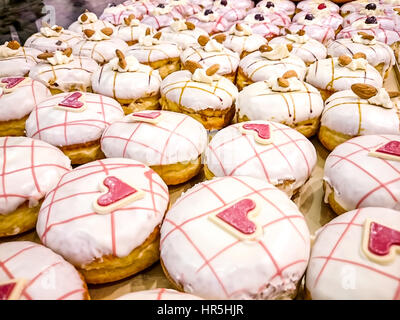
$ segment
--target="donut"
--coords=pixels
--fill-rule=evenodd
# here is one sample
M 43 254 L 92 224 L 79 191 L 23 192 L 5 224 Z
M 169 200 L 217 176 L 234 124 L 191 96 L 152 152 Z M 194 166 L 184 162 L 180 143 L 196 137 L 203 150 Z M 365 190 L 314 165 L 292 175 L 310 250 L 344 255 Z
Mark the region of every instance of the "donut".
M 238 72 L 237 80 L 236 80 L 238 88 L 241 90 L 246 86 L 258 81 L 266 81 L 280 77 L 289 70 L 294 70 L 298 76 L 300 80 L 304 79 L 307 69 L 307 68 L 303 60 L 299 57 L 291 53 L 292 46 L 288 45 L 270 45 L 266 46 L 261 46 L 259 50 L 248 55 L 240 61 Z
M 161 94 L 160 102 L 162 109 L 172 111 L 184 113 L 192 117 L 202 123 L 207 130 L 220 129 L 230 124 L 235 112 L 235 108 L 234 104 L 238 95 L 238 90 L 232 82 L 224 77 L 215 74 L 217 68 L 213 66 L 205 70 L 193 63 L 194 66 L 191 71 L 187 70 L 178 71 L 171 74 L 162 81 L 160 90 Z
M 270 7 L 274 6 L 275 10 L 280 11 L 285 13 L 291 17 L 294 15 L 295 11 L 295 5 L 292 1 L 288 0 L 263 0 L 259 2 L 258 2 L 256 6 L 259 7 Z
M 167 111 L 143 111 L 133 113 L 125 118 L 110 125 L 104 132 L 101 139 L 101 148 L 106 157 L 111 158 L 130 158 L 142 162 L 157 172 L 167 185 L 176 185 L 187 181 L 198 174 L 202 167 L 201 156 L 205 149 L 207 144 L 207 133 L 202 124 L 185 114 Z
M 24 46 L 32 48 L 39 50 L 43 52 L 53 52 L 59 50 L 64 50 L 75 45 L 83 39 L 81 34 L 68 30 L 66 30 L 62 27 L 57 25 L 50 26 L 46 25 L 40 28 L 40 32 L 34 34 L 28 38 L 25 42 Z
M 247 24 L 251 27 L 254 34 L 258 34 L 262 36 L 268 40 L 272 39 L 272 38 L 281 34 L 281 29 L 277 25 L 273 24 L 270 18 L 260 13 L 255 13 L 251 14 L 248 14 L 245 19 L 241 21 Z
M 126 51 L 126 55 L 134 55 L 140 63 L 148 65 L 159 72 L 162 79 L 163 79 L 170 74 L 181 69 L 180 58 L 181 50 L 179 44 L 169 41 L 161 40 L 161 32 L 159 32 L 154 35 L 147 35 L 144 37 L 140 38 L 138 43 L 129 47 L 130 48 Z
M 270 81 L 264 81 L 256 82 L 246 87 L 240 92 L 236 105 L 236 114 L 238 122 L 254 120 L 265 120 L 278 122 L 289 126 L 298 131 L 307 137 L 315 135 L 318 131 L 321 113 L 324 108 L 324 104 L 320 92 L 313 86 L 297 79 L 293 71 L 288 71 L 287 75 L 284 75 L 285 81 L 274 79 Z
M 153 29 L 158 30 L 161 28 L 169 26 L 175 19 L 183 19 L 183 16 L 178 12 L 177 8 L 171 5 L 167 4 L 158 4 L 153 10 L 150 14 L 146 15 L 142 18 L 142 22 L 152 27 Z
M 391 300 L 399 300 L 400 296 L 398 288 L 400 277 L 400 261 L 399 256 L 396 252 L 400 237 L 400 218 L 399 211 L 377 207 L 372 208 L 363 208 L 347 212 L 331 221 L 319 230 L 312 249 L 306 276 L 306 288 L 309 298 L 317 300 Z M 386 246 L 383 250 L 381 245 Z M 385 259 L 385 264 L 381 261 Z M 387 244 L 387 253 L 385 249 Z
M 198 44 L 190 46 L 180 54 L 180 58 L 184 69 L 188 69 L 191 68 L 185 65 L 188 61 L 197 63 L 205 69 L 217 64 L 219 66 L 217 74 L 221 75 L 234 82 L 236 77 L 236 72 L 239 65 L 240 57 L 238 53 L 227 48 L 222 44 L 224 37 L 221 39 L 221 43 L 216 40 L 216 38 L 212 39 L 208 38 L 208 36 L 200 36 L 198 39 Z
M 360 135 L 383 134 L 400 134 L 400 101 L 397 97 L 392 102 L 386 89 L 370 87 L 363 84 L 357 84 L 350 90 L 341 91 L 334 94 L 327 100 L 321 119 L 321 127 L 319 133 L 319 138 L 321 142 L 327 149 L 332 150 L 340 144 L 352 138 Z M 373 90 L 369 96 L 363 95 L 369 90 Z
M 91 91 L 91 77 L 93 72 L 99 67 L 95 60 L 88 57 L 72 55 L 72 48 L 68 48 L 63 51 L 56 51 L 52 53 L 44 53 L 37 56 L 43 61 L 30 69 L 29 77 L 40 82 L 49 88 L 53 94 L 78 90 L 83 91 Z
M 101 14 L 99 19 L 105 21 L 109 22 L 115 26 L 119 26 L 123 23 L 125 18 L 127 18 L 132 14 L 139 18 L 141 18 L 152 10 L 153 10 L 155 6 L 152 2 L 148 0 L 142 1 L 128 1 L 123 4 L 116 5 L 111 5 L 104 9 L 103 13 Z
M 286 35 L 286 36 L 277 37 L 273 39 L 269 42 L 270 45 L 274 45 L 285 44 L 283 45 L 291 44 L 293 48 L 292 53 L 300 57 L 305 63 L 308 66 L 316 61 L 321 59 L 325 59 L 327 55 L 327 50 L 325 46 L 320 42 L 312 38 L 306 34 L 304 30 L 301 30 L 296 33 L 291 34 L 289 29 Z
M 122 24 L 117 27 L 116 32 L 116 37 L 117 37 L 123 40 L 130 46 L 134 44 L 138 43 L 139 39 L 145 36 L 147 32 L 154 35 L 155 30 L 150 28 L 148 25 L 142 23 L 132 14 L 123 19 Z
M 11 42 L 6 42 L 2 45 L 0 45 L 0 77 L 22 77 L 27 76 L 31 68 L 36 65 L 40 60 L 36 57 L 43 52 L 32 48 L 27 47 L 23 47 L 16 41 L 9 41 Z
M 398 158 L 400 135 L 366 135 L 353 138 L 337 146 L 329 155 L 325 163 L 323 180 L 325 189 L 325 202 L 328 203 L 337 214 L 356 209 L 366 207 L 383 207 L 398 210 L 400 209 L 400 164 Z
M 305 24 L 293 23 L 287 28 L 289 32 L 287 33 L 295 34 L 299 32 L 299 31 L 304 32 L 311 38 L 316 40 L 326 45 L 329 41 L 335 39 L 335 30 L 330 27 L 326 25 L 322 25 L 314 24 L 312 21 L 307 23 L 305 19 L 304 21 Z
M 13 241 L 0 244 L 0 292 L 1 300 L 90 300 L 87 286 L 81 276 L 71 264 L 66 261 L 59 255 L 47 248 L 39 244 L 28 241 Z
M 198 13 L 187 18 L 187 21 L 193 23 L 195 26 L 205 30 L 208 34 L 212 35 L 213 34 L 227 31 L 231 27 L 232 23 L 222 16 L 215 12 L 211 9 L 206 9 Z
M 0 156 L 2 181 L 0 204 L 0 237 L 15 235 L 22 233 L 35 227 L 37 216 L 42 200 L 47 192 L 51 190 L 58 181 L 60 177 L 71 169 L 70 162 L 68 158 L 56 148 L 42 141 L 32 139 L 25 137 L 0 137 L 0 144 L 2 151 Z
M 293 299 L 296 295 L 298 285 L 305 271 L 309 257 L 310 245 L 310 235 L 303 216 L 287 195 L 265 181 L 249 177 L 222 177 L 197 184 L 182 195 L 167 213 L 161 228 L 161 238 L 160 245 L 162 265 L 167 277 L 175 287 L 185 292 L 209 299 Z M 280 241 L 282 236 L 286 241 Z
M 106 28 L 110 28 L 115 31 L 115 29 L 114 25 L 108 22 L 103 20 L 99 20 L 95 13 L 85 10 L 85 12 L 78 17 L 77 21 L 73 22 L 68 28 L 68 30 L 75 32 L 84 36 L 83 30 L 87 29 L 96 30 L 100 30 Z
M 160 40 L 169 42 L 176 43 L 180 49 L 184 50 L 190 46 L 197 43 L 197 39 L 201 36 L 208 36 L 208 33 L 204 30 L 198 27 L 191 23 L 181 19 L 174 21 L 171 25 L 160 30 L 161 36 Z
M 264 180 L 285 192 L 290 197 L 296 193 L 299 189 L 309 178 L 316 164 L 317 158 L 315 149 L 311 142 L 300 133 L 282 124 L 269 121 L 257 120 L 259 121 L 250 121 L 232 125 L 218 132 L 212 139 L 207 148 L 205 155 L 205 171 L 207 179 L 224 176 L 248 176 Z
M 365 10 L 368 11 L 372 11 L 371 13 L 362 11 L 360 12 L 355 12 L 350 14 L 344 19 L 343 26 L 344 27 L 350 26 L 358 22 L 366 22 L 369 17 L 371 21 L 374 17 L 381 29 L 395 30 L 393 31 L 400 31 L 400 18 L 398 15 L 388 14 L 383 11 L 383 10 L 378 9 L 374 10 Z
M 335 32 L 335 33 L 339 32 L 342 28 L 343 18 L 339 13 L 329 11 L 328 8 L 321 10 L 316 9 L 310 13 L 306 11 L 301 11 L 294 16 L 292 22 L 302 24 L 307 24 L 307 22 L 311 20 L 313 24 L 331 27 Z
M 318 60 L 309 67 L 305 81 L 319 89 L 324 100 L 325 101 L 331 95 L 336 92 L 350 89 L 353 84 L 362 83 L 371 85 L 377 88 L 381 88 L 383 84 L 383 79 L 379 72 L 372 66 L 368 62 L 365 58 L 356 56 L 352 59 L 350 56 L 342 55 L 343 56 Z
M 360 52 L 365 54 L 367 61 L 379 71 L 383 78 L 387 78 L 395 62 L 395 57 L 392 48 L 385 43 L 377 41 L 374 35 L 366 34 L 368 33 L 358 32 L 351 37 L 353 38 L 344 38 L 335 40 L 330 42 L 327 47 L 327 52 L 330 57 L 337 57 L 348 54 L 352 55 Z
M 128 46 L 126 42 L 119 38 L 113 37 L 112 36 L 114 32 L 111 28 L 105 28 L 100 30 L 86 29 L 84 31 L 84 39 L 82 40 L 72 47 L 74 55 L 88 57 L 94 60 L 101 65 L 109 61 L 115 57 L 115 52 L 117 48 L 123 52 L 127 50 Z
M 41 83 L 30 78 L 24 77 L 6 77 L 4 78 L 0 78 L 0 136 L 25 136 L 25 122 L 28 116 L 37 105 L 39 103 L 51 95 L 50 91 Z
M 26 133 L 28 137 L 45 141 L 50 144 L 59 147 L 71 160 L 72 164 L 82 164 L 94 160 L 103 158 L 104 156 L 100 148 L 100 138 L 104 130 L 110 123 L 123 118 L 124 113 L 119 103 L 113 99 L 108 97 L 96 94 L 76 91 L 72 93 L 61 93 L 51 97 L 38 104 L 26 121 Z
M 159 103 L 161 78 L 157 70 L 153 70 L 150 66 L 139 63 L 137 59 L 133 56 L 125 56 L 122 52 L 118 52 L 118 57 L 114 58 L 108 63 L 99 68 L 93 73 L 92 80 L 93 92 L 101 94 L 113 98 L 121 104 L 126 115 L 134 111 L 159 109 Z
M 226 34 L 225 40 L 223 44 L 225 47 L 239 54 L 241 59 L 247 55 L 253 52 L 258 50 L 260 46 L 264 45 L 268 42 L 262 35 L 258 34 L 254 34 L 252 28 L 248 24 L 240 22 L 233 25 L 230 29 Z
M 78 167 L 63 176 L 55 187 L 47 195 L 41 207 L 38 218 L 37 231 L 42 243 L 63 257 L 72 264 L 81 272 L 88 283 L 105 283 L 120 280 L 143 270 L 151 265 L 159 259 L 159 229 L 169 202 L 168 188 L 159 176 L 152 170 L 140 162 L 129 159 L 114 158 L 95 161 Z
M 248 12 L 248 16 L 252 16 L 253 14 L 254 19 L 257 20 L 256 15 L 259 17 L 261 16 L 270 21 L 270 23 L 277 26 L 281 28 L 285 28 L 289 26 L 291 22 L 291 18 L 286 13 L 279 10 L 272 6 L 273 7 L 262 6 L 258 6 L 253 9 L 252 9 Z
M 331 1 L 325 0 L 304 0 L 299 2 L 298 2 L 296 6 L 296 12 L 302 11 L 311 12 L 315 10 L 328 10 L 331 12 L 337 13 L 340 11 L 340 7 L 335 3 Z
M 160 288 L 160 289 L 147 290 L 143 291 L 132 292 L 119 297 L 115 300 L 203 300 L 202 298 L 192 295 L 184 293 L 171 289 Z

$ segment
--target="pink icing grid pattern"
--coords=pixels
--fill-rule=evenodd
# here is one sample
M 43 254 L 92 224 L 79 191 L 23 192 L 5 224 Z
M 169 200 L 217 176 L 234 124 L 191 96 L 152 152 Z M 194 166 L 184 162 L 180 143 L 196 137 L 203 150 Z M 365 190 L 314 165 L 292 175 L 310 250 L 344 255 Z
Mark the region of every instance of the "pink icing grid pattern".
M 40 248 L 41 247 L 38 245 L 33 244 L 26 247 L 13 254 L 4 260 L 0 261 L 0 270 L 6 276 L 10 279 L 15 279 L 19 277 L 14 276 L 7 266 L 7 262 L 8 263 L 15 259 L 24 259 L 23 256 L 25 252 L 32 250 L 36 248 Z M 51 269 L 56 268 L 63 263 L 61 260 L 50 265 L 43 269 L 34 277 L 28 282 L 21 294 L 21 296 L 28 300 L 33 300 L 34 298 L 29 293 L 29 288 L 37 282 L 40 278 L 42 276 Z M 82 287 L 64 293 L 60 296 L 55 299 L 57 300 L 63 300 L 68 298 L 77 294 L 83 293 L 85 290 L 82 282 Z
M 229 203 L 224 199 L 224 195 L 215 191 L 212 186 L 228 179 L 239 183 L 243 187 L 243 191 L 240 197 L 247 197 L 258 196 L 274 208 L 274 210 L 280 217 L 260 227 L 264 232 L 272 225 L 279 223 L 289 223 L 302 240 L 306 243 L 306 240 L 296 224 L 293 220 L 300 220 L 304 221 L 304 217 L 300 214 L 288 215 L 279 208 L 279 203 L 273 203 L 272 197 L 268 197 L 268 194 L 277 192 L 277 189 L 273 187 L 267 187 L 257 190 L 244 181 L 239 177 L 227 177 L 223 178 L 219 178 L 203 183 L 194 191 L 184 195 L 175 202 L 174 206 L 176 206 L 184 200 L 193 196 L 193 194 L 206 190 L 210 193 L 210 197 L 218 199 L 221 204 L 219 207 L 204 213 L 200 213 L 196 216 L 188 219 L 178 224 L 174 220 L 174 215 L 165 216 L 164 225 L 170 224 L 174 227 L 165 234 L 161 233 L 160 250 L 162 253 L 163 244 L 173 232 L 180 232 L 193 248 L 196 255 L 200 256 L 205 262 L 198 268 L 197 272 L 199 272 L 204 268 L 209 268 L 212 273 L 224 292 L 227 299 L 241 292 L 228 292 L 223 282 L 218 275 L 212 264 L 213 260 L 222 255 L 227 251 L 232 249 L 242 241 L 234 240 L 228 245 L 220 249 L 217 253 L 212 256 L 208 257 L 206 253 L 201 250 L 201 243 L 195 243 L 185 231 L 184 226 L 204 217 L 225 207 Z M 288 264 L 280 266 L 276 259 L 268 248 L 268 244 L 259 239 L 258 243 L 267 257 L 275 266 L 276 272 L 270 279 L 266 279 L 266 283 L 271 281 L 277 277 L 283 278 L 281 273 L 285 270 L 297 264 L 308 263 L 303 259 L 292 261 Z M 265 288 L 265 284 L 259 288 L 259 293 Z
M 79 176 L 71 179 L 70 175 L 66 174 L 61 178 L 56 187 L 47 194 L 46 199 L 41 208 L 39 215 L 46 215 L 46 221 L 44 229 L 43 227 L 44 232 L 39 236 L 43 244 L 46 244 L 46 236 L 52 229 L 64 224 L 67 224 L 73 221 L 85 219 L 90 219 L 90 217 L 96 217 L 97 213 L 93 211 L 75 215 L 68 219 L 64 220 L 58 220 L 56 216 L 52 216 L 52 209 L 54 204 L 82 196 L 83 195 L 101 194 L 101 190 L 88 190 L 84 192 L 77 190 L 77 192 L 63 197 L 57 197 L 57 194 L 65 188 L 71 183 L 84 179 L 89 176 L 100 174 L 99 181 L 105 176 L 112 175 L 114 171 L 123 168 L 145 168 L 143 164 L 122 163 L 114 162 L 106 165 L 100 160 L 76 168 L 70 173 L 81 172 Z M 120 209 L 114 211 L 109 214 L 109 226 L 111 237 L 113 254 L 117 256 L 116 227 L 119 212 L 136 210 L 137 212 L 144 211 L 162 215 L 165 214 L 156 208 L 155 197 L 159 197 L 168 201 L 169 198 L 168 189 L 152 178 L 156 173 L 150 169 L 144 173 L 148 181 L 148 188 L 140 188 L 145 192 L 151 194 L 152 200 L 152 207 L 138 207 L 135 202 Z

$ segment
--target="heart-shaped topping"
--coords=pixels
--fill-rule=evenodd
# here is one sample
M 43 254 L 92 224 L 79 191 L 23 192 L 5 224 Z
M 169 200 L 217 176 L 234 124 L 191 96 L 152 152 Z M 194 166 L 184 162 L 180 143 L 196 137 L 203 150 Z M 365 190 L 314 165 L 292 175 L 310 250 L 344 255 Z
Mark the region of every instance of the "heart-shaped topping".
M 13 279 L 11 280 L 6 282 L 0 283 L 0 300 L 19 300 L 20 297 L 26 282 L 25 280 L 21 279 Z
M 27 79 L 23 77 L 7 77 L 9 78 L 5 78 L 1 79 L 1 84 L 6 90 L 15 88 L 25 80 Z
M 159 111 L 149 111 L 145 112 L 138 112 L 132 113 L 130 119 L 135 122 L 144 122 L 153 124 L 157 124 L 160 120 L 162 116 L 162 113 Z
M 260 228 L 258 224 L 251 220 L 258 212 L 257 204 L 253 199 L 249 198 L 246 198 L 239 200 L 234 203 L 227 206 L 218 212 L 209 216 L 210 219 L 225 230 L 229 232 L 241 240 L 252 240 L 256 238 L 261 232 Z
M 367 257 L 373 261 L 379 263 L 386 264 L 392 262 L 395 258 L 396 253 L 400 253 L 400 231 L 396 230 L 373 221 L 367 218 L 364 228 L 363 250 Z
M 103 194 L 97 198 L 97 199 L 93 204 L 94 209 L 96 213 L 103 214 L 111 213 L 117 209 L 123 207 L 140 198 L 144 197 L 144 192 L 132 186 L 118 178 L 114 176 L 107 176 L 101 183 L 99 187 Z
M 271 136 L 270 125 L 266 124 L 246 123 L 244 124 L 243 124 L 239 127 L 241 132 L 245 134 L 250 134 L 254 135 L 255 139 L 256 142 L 262 144 L 268 144 L 272 142 Z M 282 79 L 286 81 L 288 80 L 284 79 Z
M 85 102 L 81 101 L 84 97 L 82 93 L 80 92 L 74 92 L 63 99 L 56 107 L 57 109 L 61 109 L 67 111 L 80 112 L 84 111 L 86 108 Z
M 374 150 L 370 152 L 369 153 L 370 156 L 376 157 L 384 159 L 396 161 L 400 161 L 400 141 L 395 140 L 391 140 L 393 141 L 388 142 Z

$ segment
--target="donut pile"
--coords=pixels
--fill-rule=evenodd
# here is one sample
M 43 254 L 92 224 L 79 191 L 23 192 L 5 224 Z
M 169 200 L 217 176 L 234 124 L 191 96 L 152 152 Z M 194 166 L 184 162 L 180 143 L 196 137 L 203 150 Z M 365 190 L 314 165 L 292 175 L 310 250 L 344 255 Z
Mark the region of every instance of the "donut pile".
M 325 0 L 304 0 L 295 4 L 288 0 L 253 1 L 247 0 L 129 0 L 119 5 L 109 5 L 100 16 L 85 10 L 70 27 L 45 24 L 22 45 L 16 41 L 5 42 L 0 48 L 0 239 L 0 299 L 90 299 L 87 284 L 109 283 L 133 276 L 159 261 L 174 290 L 161 288 L 127 294 L 119 299 L 295 299 L 305 275 L 305 299 L 400 299 L 400 92 L 386 91 L 384 83 L 396 62 L 400 46 L 400 6 L 389 0 L 357 0 L 341 6 Z M 317 152 L 310 139 L 315 136 L 330 153 L 326 160 L 323 179 L 325 201 L 338 216 L 311 236 L 303 214 L 291 199 L 300 194 L 317 163 Z M 41 244 L 7 238 L 33 229 L 37 231 Z M 171 205 L 169 193 L 171 187 L 188 182 L 192 186 Z

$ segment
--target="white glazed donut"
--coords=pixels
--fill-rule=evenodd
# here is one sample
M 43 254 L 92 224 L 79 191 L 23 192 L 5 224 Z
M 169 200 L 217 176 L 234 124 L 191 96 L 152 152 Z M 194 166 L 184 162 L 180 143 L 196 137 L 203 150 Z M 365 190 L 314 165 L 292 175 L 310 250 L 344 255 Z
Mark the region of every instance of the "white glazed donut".
M 389 15 L 382 11 L 380 11 L 372 15 L 368 15 L 361 13 L 356 12 L 349 15 L 345 17 L 343 24 L 344 28 L 354 24 L 358 22 L 366 21 L 369 17 L 373 18 L 374 17 L 382 29 L 386 29 L 391 30 L 400 31 L 400 16 L 391 14 L 392 15 Z
M 202 298 L 192 295 L 180 292 L 172 289 L 167 289 L 162 288 L 158 289 L 155 289 L 142 291 L 132 292 L 119 297 L 115 300 L 203 300 Z
M 312 11 L 317 9 L 322 10 L 319 8 L 326 9 L 322 7 L 326 7 L 330 12 L 334 12 L 338 13 L 340 9 L 340 8 L 337 4 L 327 0 L 305 0 L 298 2 L 296 6 L 297 10 L 301 11 L 312 12 Z
M 128 115 L 123 119 L 112 124 L 105 130 L 101 140 L 102 151 L 109 158 L 130 158 L 141 162 L 149 166 L 182 163 L 196 160 L 205 150 L 207 143 L 207 132 L 200 122 L 184 114 L 167 111 L 156 111 L 161 114 L 160 119 L 156 124 L 131 119 L 136 114 Z M 154 111 L 141 111 L 140 114 L 149 114 L 154 113 Z
M 89 300 L 89 295 L 87 287 L 80 275 L 72 265 L 66 261 L 59 255 L 47 248 L 39 244 L 27 241 L 12 241 L 0 244 L 0 287 L 6 283 L 15 280 L 21 280 L 22 284 L 21 290 L 14 298 L 17 300 Z
M 209 144 L 206 151 L 206 162 L 208 169 L 213 175 L 218 177 L 225 176 L 248 176 L 265 180 L 274 185 L 279 187 L 290 196 L 308 180 L 316 164 L 317 158 L 315 149 L 311 142 L 300 133 L 293 129 L 282 124 L 268 121 L 259 120 L 257 121 L 250 121 L 232 125 L 219 131 L 213 138 Z M 271 143 L 265 144 L 259 143 L 253 135 L 255 131 L 243 133 L 243 128 L 249 124 L 268 126 L 271 137 Z
M 369 63 L 370 64 L 375 67 L 380 66 L 383 76 L 395 63 L 395 58 L 393 50 L 386 44 L 382 42 L 376 41 L 375 37 L 372 39 L 363 39 L 359 34 L 355 34 L 352 38 L 344 38 L 331 41 L 328 45 L 327 48 L 328 55 L 332 57 L 338 57 L 342 55 L 350 54 L 352 56 L 356 53 L 361 52 L 365 54 Z
M 325 44 L 330 40 L 336 39 L 335 38 L 335 30 L 328 26 L 314 24 L 304 25 L 305 24 L 292 23 L 288 28 L 288 29 L 292 34 L 296 34 L 298 31 L 303 30 L 309 37 L 314 39 L 324 44 Z
M 95 161 L 78 167 L 63 176 L 55 188 L 48 193 L 43 203 L 38 217 L 37 232 L 42 242 L 76 266 L 82 267 L 101 257 L 109 255 L 121 258 L 129 255 L 131 251 L 140 246 L 161 223 L 169 201 L 168 188 L 158 175 L 152 170 L 139 162 L 129 159 L 114 158 Z M 115 177 L 141 190 L 144 194 L 142 198 L 114 210 L 108 214 L 99 214 L 94 211 L 93 204 L 102 193 L 99 189 L 99 185 L 109 176 Z
M 376 250 L 374 246 L 369 248 L 368 228 L 369 222 L 386 227 L 393 230 L 400 231 L 400 218 L 399 211 L 375 207 L 373 208 L 363 208 L 345 213 L 334 219 L 317 231 L 317 236 L 313 246 L 306 276 L 306 288 L 313 300 L 399 300 L 400 260 L 399 254 L 393 260 L 385 264 L 369 259 L 369 250 Z M 372 241 L 372 245 L 384 238 L 386 234 L 382 232 Z M 363 237 L 367 237 L 367 245 L 364 246 Z
M 280 87 L 275 78 L 272 82 L 262 81 L 254 83 L 246 87 L 240 92 L 236 105 L 237 115 L 239 120 L 265 120 L 279 122 L 297 129 L 297 126 L 310 120 L 318 122 L 322 112 L 324 105 L 320 92 L 313 86 L 297 79 L 292 78 L 288 80 L 290 86 L 286 88 Z M 310 135 L 315 134 L 315 132 L 310 133 Z M 301 133 L 306 134 L 306 132 Z
M 204 29 L 207 33 L 212 34 L 217 33 L 224 32 L 229 29 L 232 23 L 222 16 L 215 12 L 211 9 L 206 9 L 198 13 L 187 18 L 187 21 L 193 23 L 197 27 Z
M 8 45 L 13 46 L 7 42 L 0 46 L 0 77 L 18 76 L 22 77 L 27 75 L 32 67 L 36 65 L 40 60 L 36 57 L 43 52 L 36 49 L 27 47 L 22 47 L 14 41 L 15 46 L 16 45 L 15 49 L 8 48 Z
M 170 278 L 186 292 L 208 299 L 291 299 L 296 293 L 296 287 L 306 269 L 310 250 L 310 235 L 303 216 L 293 202 L 282 192 L 265 181 L 249 177 L 221 177 L 195 185 L 181 196 L 166 215 L 161 231 L 161 240 L 160 245 L 162 262 Z M 241 216 L 239 224 L 250 224 L 253 228 L 249 229 L 250 240 L 241 240 L 243 233 L 235 228 L 229 229 L 228 224 L 222 221 L 214 222 L 218 219 L 216 215 L 219 210 L 228 209 L 239 200 L 244 200 L 251 205 L 243 208 L 249 208 L 257 202 L 258 214 L 252 221 Z M 244 214 L 241 210 L 237 215 Z
M 347 27 L 342 29 L 337 35 L 337 39 L 346 38 L 351 38 L 360 32 L 363 32 L 374 36 L 377 41 L 385 43 L 391 45 L 395 43 L 400 41 L 400 31 L 384 29 L 378 26 L 369 28 L 365 28 L 366 24 L 364 24 L 359 26 L 351 25 Z
M 39 50 L 43 52 L 53 52 L 57 50 L 64 50 L 75 45 L 83 39 L 81 34 L 68 30 L 66 30 L 59 26 L 55 25 L 51 27 L 42 27 L 39 32 L 34 34 L 27 39 L 24 46 L 33 48 Z
M 0 144 L 2 151 L 0 159 L 2 168 L 1 173 L 4 178 L 1 186 L 0 211 L 0 215 L 6 215 L 12 212 L 25 202 L 28 201 L 30 207 L 36 206 L 41 199 L 54 187 L 62 175 L 71 169 L 70 160 L 58 149 L 42 141 L 25 137 L 0 137 Z
M 289 26 L 291 22 L 291 18 L 284 12 L 278 10 L 273 7 L 269 8 L 265 7 L 266 6 L 260 7 L 257 6 L 249 11 L 247 16 L 245 20 L 247 20 L 251 18 L 257 19 L 260 15 L 265 19 L 269 21 L 272 24 L 282 28 L 285 28 Z M 257 17 L 255 16 L 258 15 Z
M 114 25 L 108 22 L 103 20 L 99 20 L 95 14 L 91 12 L 86 11 L 78 17 L 77 21 L 73 22 L 68 28 L 68 30 L 75 32 L 82 35 L 83 37 L 83 30 L 88 29 L 96 30 L 100 30 L 104 28 L 110 28 L 114 30 L 115 32 L 115 28 Z
M 327 50 L 325 46 L 320 42 L 310 37 L 306 34 L 300 36 L 299 34 L 288 34 L 285 36 L 277 37 L 273 39 L 268 43 L 273 44 L 292 44 L 293 47 L 292 54 L 299 56 L 307 65 L 309 65 L 314 62 L 321 59 L 325 59 L 327 55 Z
M 96 94 L 90 93 L 81 93 L 86 109 L 77 112 L 61 109 L 57 105 L 73 94 L 69 93 L 62 93 L 53 96 L 40 103 L 32 112 L 26 122 L 26 132 L 27 136 L 45 141 L 55 146 L 65 146 L 79 144 L 94 141 L 100 138 L 104 130 L 110 123 L 123 118 L 124 113 L 119 103 L 111 98 Z
M 116 30 L 116 37 L 120 38 L 126 42 L 130 45 L 136 44 L 140 38 L 145 37 L 146 33 L 153 34 L 156 32 L 148 25 L 142 23 L 137 19 L 131 16 L 124 19 L 121 25 L 118 26 Z
M 244 20 L 241 21 L 251 26 L 253 33 L 262 35 L 263 36 L 268 39 L 270 39 L 282 33 L 281 29 L 278 25 L 274 24 L 270 17 L 261 13 L 251 13 L 253 14 L 248 14 Z M 253 9 L 256 10 L 257 8 Z
M 347 90 L 350 89 L 351 85 L 357 83 L 363 83 L 371 85 L 377 88 L 381 88 L 383 83 L 382 76 L 374 67 L 367 63 L 364 65 L 365 69 L 358 68 L 355 70 L 351 70 L 350 65 L 344 66 L 340 65 L 337 57 L 319 60 L 318 60 L 309 67 L 305 81 L 322 90 L 337 91 Z M 360 60 L 366 60 L 361 58 L 362 59 L 353 59 L 352 63 L 356 64 Z M 363 63 L 365 62 L 361 61 L 359 62 Z
M 30 78 L 16 77 L 11 77 L 7 78 L 0 78 L 0 122 L 21 119 L 30 114 L 33 109 L 42 101 L 51 96 L 51 94 L 47 87 L 41 83 Z
M 325 201 L 333 193 L 334 199 L 344 210 L 348 211 L 359 208 L 366 207 L 382 207 L 400 210 L 400 162 L 395 160 L 387 160 L 369 155 L 373 150 L 382 146 L 391 141 L 400 141 L 400 135 L 367 135 L 357 137 L 349 140 L 338 146 L 332 151 L 326 160 L 324 171 L 324 180 L 326 188 L 325 195 Z
M 29 77 L 42 83 L 51 89 L 58 91 L 66 92 L 75 90 L 86 91 L 91 90 L 91 79 L 92 73 L 98 69 L 99 67 L 95 60 L 88 57 L 71 55 L 68 57 L 60 51 L 55 52 L 53 57 L 42 60 L 43 61 L 30 69 Z

